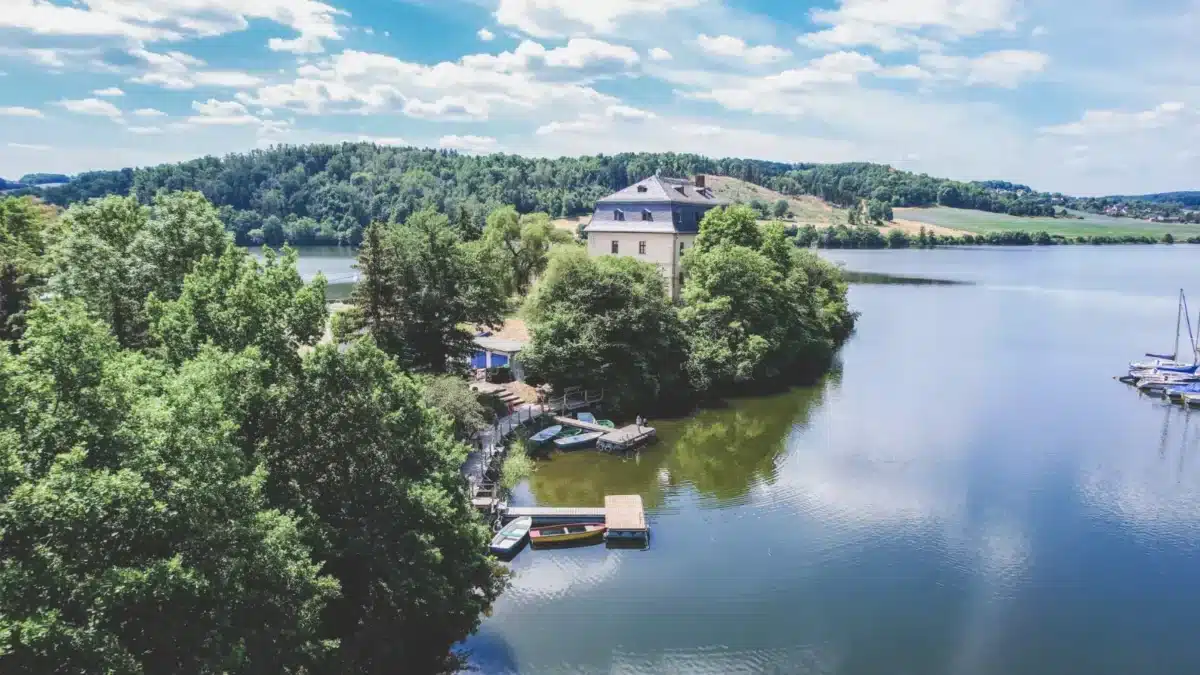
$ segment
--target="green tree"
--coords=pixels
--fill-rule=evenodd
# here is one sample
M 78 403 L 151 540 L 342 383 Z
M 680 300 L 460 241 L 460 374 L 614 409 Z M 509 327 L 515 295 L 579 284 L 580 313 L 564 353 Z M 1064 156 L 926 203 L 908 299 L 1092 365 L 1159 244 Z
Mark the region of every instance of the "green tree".
M 455 437 L 460 440 L 469 440 L 481 429 L 487 426 L 492 413 L 480 400 L 479 396 L 468 384 L 466 380 L 453 375 L 423 376 L 421 382 L 425 404 L 449 417 Z
M 178 364 L 195 357 L 204 345 L 212 344 L 232 353 L 254 346 L 272 363 L 286 365 L 298 363 L 298 348 L 314 344 L 323 334 L 327 312 L 325 306 L 325 278 L 319 274 L 309 285 L 303 282 L 297 270 L 297 252 L 286 248 L 282 259 L 268 248 L 261 264 L 244 249 L 229 245 L 219 258 L 203 257 L 185 278 L 181 294 L 177 299 L 163 302 L 152 297 L 148 305 L 152 323 L 151 332 L 172 362 Z
M 1162 243 L 1167 244 L 1174 244 L 1175 240 L 1174 236 L 1170 233 L 1165 233 L 1162 238 Z
M 142 208 L 134 198 L 111 197 L 71 207 L 63 218 L 64 231 L 61 241 L 52 253 L 56 267 L 50 288 L 65 297 L 80 299 L 92 315 L 110 325 L 122 346 L 144 346 L 147 341 L 146 301 L 151 294 L 162 300 L 176 299 L 182 289 L 184 278 L 193 264 L 205 255 L 220 256 L 228 241 L 215 209 L 198 193 L 173 193 L 157 197 L 150 209 Z
M 324 344 L 305 357 L 302 376 L 280 403 L 287 420 L 267 443 L 268 488 L 276 504 L 306 515 L 308 538 L 325 570 L 342 582 L 342 596 L 330 604 L 323 617 L 326 636 L 341 641 L 330 672 L 393 673 L 401 663 L 406 672 L 440 672 L 453 666 L 449 648 L 472 632 L 505 583 L 486 551 L 489 533 L 474 512 L 458 473 L 468 449 L 454 440 L 446 418 L 424 405 L 419 384 L 403 372 L 368 339 L 355 342 L 344 352 Z
M 496 278 L 474 256 L 472 249 L 462 244 L 445 216 L 432 211 L 422 211 L 413 215 L 402 225 L 373 225 L 368 232 L 357 263 L 362 278 L 351 296 L 362 322 L 383 349 L 416 370 L 438 373 L 460 370 L 474 347 L 472 334 L 463 327 L 469 324 L 496 325 L 502 323 L 505 301 Z
M 695 388 L 703 392 L 721 392 L 757 381 L 817 374 L 826 367 L 834 350 L 851 333 L 855 318 L 846 301 L 846 287 L 837 269 L 809 252 L 780 246 L 780 233 L 769 226 L 759 248 L 727 243 L 691 252 L 684 262 L 687 280 L 684 290 L 685 305 L 679 314 L 688 340 L 688 371 Z M 704 224 L 698 239 L 705 237 Z
M 334 645 L 319 638 L 320 611 L 337 592 L 337 585 L 312 562 L 294 519 L 269 508 L 263 490 L 266 478 L 233 442 L 233 425 L 217 392 L 228 358 L 212 352 L 175 373 L 141 354 L 121 351 L 108 327 L 87 317 L 80 304 L 59 301 L 32 310 L 20 357 L 0 356 L 0 530 L 3 534 L 4 564 L 0 566 L 0 669 L 9 672 L 216 673 L 309 672 Z
M 772 215 L 777 218 L 782 218 L 788 215 L 790 208 L 789 202 L 783 198 L 775 202 L 772 209 Z
M 532 281 L 546 269 L 551 248 L 556 244 L 570 243 L 571 234 L 555 229 L 547 213 L 537 213 L 520 216 L 513 207 L 504 207 L 492 211 L 488 216 L 480 246 L 480 259 L 491 266 L 493 273 L 503 280 L 504 289 L 507 294 L 525 295 Z
M 559 390 L 570 385 L 605 390 L 606 402 L 623 411 L 638 414 L 668 398 L 686 399 L 687 384 L 681 373 L 685 360 L 685 343 L 675 308 L 668 297 L 661 272 L 654 265 L 626 257 L 590 257 L 583 251 L 565 250 L 555 255 L 546 275 L 528 301 L 526 311 L 533 338 L 521 355 L 528 372 L 538 375 Z
M 733 245 L 757 248 L 761 245 L 761 234 L 757 224 L 755 211 L 741 204 L 728 207 L 720 207 L 709 210 L 702 219 L 694 250 L 702 252 L 723 245 Z
M 45 255 L 51 219 L 47 209 L 38 205 L 31 197 L 0 199 L 0 341 L 15 341 L 21 337 L 26 313 L 44 282 L 47 273 Z
M 887 247 L 893 249 L 909 248 L 910 244 L 910 240 L 905 232 L 897 228 L 889 231 L 887 237 Z

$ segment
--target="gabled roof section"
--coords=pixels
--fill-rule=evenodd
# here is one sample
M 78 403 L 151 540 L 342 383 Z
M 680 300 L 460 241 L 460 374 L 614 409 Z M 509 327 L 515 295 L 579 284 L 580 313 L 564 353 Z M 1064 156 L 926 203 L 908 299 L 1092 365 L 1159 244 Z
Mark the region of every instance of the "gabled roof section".
M 728 205 L 727 201 L 717 197 L 711 188 L 699 188 L 684 179 L 667 178 L 659 176 L 652 176 L 597 201 L 597 204 L 614 203 L 672 203 L 702 205 L 711 207 Z

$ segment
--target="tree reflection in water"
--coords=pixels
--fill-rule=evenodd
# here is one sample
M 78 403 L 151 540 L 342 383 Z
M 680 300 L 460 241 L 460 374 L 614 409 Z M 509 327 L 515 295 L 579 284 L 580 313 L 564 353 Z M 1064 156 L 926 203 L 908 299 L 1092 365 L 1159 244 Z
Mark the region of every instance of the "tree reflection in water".
M 730 400 L 724 407 L 705 409 L 684 420 L 654 421 L 660 441 L 638 454 L 622 458 L 591 450 L 557 454 L 549 460 L 540 461 L 528 487 L 538 504 L 549 506 L 599 506 L 607 494 L 641 494 L 648 509 L 661 507 L 669 495 L 688 485 L 717 506 L 743 500 L 755 485 L 774 482 L 777 466 L 787 447 L 787 439 L 794 428 L 807 426 L 812 412 L 821 405 L 829 388 L 840 382 L 840 371 L 836 370 L 815 385 L 795 388 L 778 395 Z

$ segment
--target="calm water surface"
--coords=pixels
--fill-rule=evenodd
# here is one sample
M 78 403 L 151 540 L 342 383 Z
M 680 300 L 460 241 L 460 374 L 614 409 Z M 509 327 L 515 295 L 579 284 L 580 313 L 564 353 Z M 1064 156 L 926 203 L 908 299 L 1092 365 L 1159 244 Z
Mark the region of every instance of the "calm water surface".
M 307 283 L 319 273 L 324 274 L 328 282 L 327 295 L 328 300 L 342 300 L 349 296 L 351 290 L 358 277 L 358 273 L 354 266 L 357 249 L 350 246 L 298 246 L 298 271 Z M 249 247 L 256 256 L 262 256 L 263 247 Z
M 466 645 L 477 673 L 589 673 L 1088 674 L 1200 674 L 1200 417 L 1140 396 L 1111 378 L 1142 351 L 1171 350 L 1177 288 L 1192 288 L 1200 311 L 1197 253 L 1191 246 L 827 252 L 852 270 L 973 282 L 968 285 L 854 285 L 850 299 L 862 316 L 857 334 L 841 353 L 842 368 L 819 386 L 769 398 L 735 401 L 687 420 L 657 423 L 663 442 L 628 460 L 583 451 L 546 462 L 517 493 L 518 503 L 600 505 L 604 494 L 639 493 L 646 500 L 654 536 L 648 551 L 608 550 L 602 546 L 545 552 L 526 549 L 513 561 L 514 583 Z

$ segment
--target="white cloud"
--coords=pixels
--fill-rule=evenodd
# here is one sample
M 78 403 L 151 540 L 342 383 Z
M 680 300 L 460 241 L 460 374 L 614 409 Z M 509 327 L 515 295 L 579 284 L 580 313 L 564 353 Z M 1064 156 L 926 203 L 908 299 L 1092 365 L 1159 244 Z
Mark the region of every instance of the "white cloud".
M 657 117 L 656 113 L 624 105 L 612 105 L 607 107 L 605 113 L 607 117 L 614 118 L 619 118 L 627 120 L 644 120 L 653 119 Z
M 651 60 L 656 61 L 669 61 L 673 59 L 673 55 L 666 49 L 658 47 L 654 47 L 649 50 L 648 54 Z
M 880 77 L 905 80 L 930 80 L 934 77 L 931 73 L 913 64 L 908 64 L 904 65 L 886 68 L 881 69 L 878 73 Z
M 816 10 L 812 12 L 813 22 L 831 27 L 825 30 L 801 36 L 800 41 L 812 47 L 832 49 L 860 46 L 873 46 L 885 51 L 934 48 L 940 40 L 951 40 L 997 31 L 1012 31 L 1018 23 L 1018 0 L 840 0 L 837 10 Z
M 410 146 L 413 145 L 403 138 L 395 137 L 388 137 L 368 136 L 364 135 L 357 138 L 358 142 L 366 142 L 386 146 Z
M 1111 110 L 1090 110 L 1085 112 L 1079 121 L 1060 125 L 1044 127 L 1040 129 L 1041 133 L 1068 136 L 1081 136 L 1123 134 L 1141 130 L 1165 127 L 1179 120 L 1187 108 L 1183 102 L 1165 102 L 1151 109 L 1138 112 L 1123 112 Z
M 448 135 L 439 138 L 439 147 L 474 154 L 482 154 L 494 152 L 498 144 L 496 139 L 491 137 L 470 135 L 461 136 L 457 135 Z
M 790 51 L 771 45 L 750 46 L 742 39 L 727 35 L 723 35 L 712 37 L 701 33 L 696 40 L 701 49 L 712 55 L 742 59 L 753 65 L 765 64 L 780 60 L 790 56 Z
M 6 107 L 0 107 L 0 116 L 19 117 L 44 118 L 44 114 L 39 110 L 31 108 L 19 106 L 8 106 Z
M 1033 28 L 1030 33 L 1031 37 L 1038 37 L 1046 35 L 1048 33 L 1048 29 L 1045 26 L 1039 25 Z
M 493 40 L 496 36 L 491 31 L 486 28 L 480 28 L 477 32 L 477 36 L 481 41 L 488 42 Z
M 163 131 L 160 127 L 150 126 L 128 126 L 125 130 L 138 135 L 155 135 L 163 133 Z
M 95 96 L 104 97 L 119 97 L 124 96 L 125 92 L 117 87 L 110 87 L 108 88 L 95 90 L 91 93 Z
M 51 149 L 49 145 L 21 143 L 15 142 L 10 142 L 6 145 L 11 148 L 18 149 L 40 151 L 46 151 Z
M 24 53 L 28 58 L 41 65 L 53 68 L 60 68 L 66 65 L 61 56 L 59 50 L 49 49 L 27 49 Z M 2 25 L 2 19 L 0 19 L 0 25 Z
M 152 108 L 142 108 L 136 110 L 132 113 L 134 116 L 151 118 L 152 117 L 161 117 L 166 116 L 165 112 Z
M 205 102 L 193 101 L 191 108 L 199 114 L 187 117 L 187 122 L 191 124 L 232 126 L 257 125 L 263 123 L 260 119 L 250 114 L 246 107 L 241 103 L 234 101 L 222 101 L 214 99 L 210 99 Z
M 1015 88 L 1027 77 L 1043 71 L 1049 63 L 1049 56 L 1040 52 L 1020 50 L 1002 50 L 983 54 L 977 57 L 950 56 L 938 53 L 922 54 L 919 59 L 921 66 L 942 78 L 960 80 L 969 85 L 988 85 L 1009 88 Z
M 614 123 L 640 123 L 658 119 L 658 115 L 652 112 L 624 105 L 610 105 L 605 110 L 603 115 L 588 112 L 580 114 L 576 119 L 567 121 L 555 121 L 542 125 L 535 130 L 535 135 L 541 136 L 568 133 L 590 133 L 604 131 L 613 128 Z
M 272 49 L 284 47 L 320 50 L 323 41 L 340 39 L 335 17 L 345 13 L 317 0 L 188 0 L 184 2 L 171 2 L 167 0 L 81 0 L 75 5 L 62 5 L 43 0 L 6 0 L 6 7 L 0 14 L 0 27 L 23 30 L 37 35 L 112 38 L 146 43 L 216 36 L 247 29 L 251 20 L 265 20 L 291 28 L 300 35 L 294 40 L 272 40 Z
M 539 43 L 531 40 L 522 41 L 514 51 L 506 51 L 499 54 L 476 54 L 464 56 L 461 62 L 468 67 L 505 72 L 528 71 L 540 66 L 552 68 L 579 69 L 608 65 L 623 67 L 632 66 L 640 60 L 636 51 L 629 47 L 610 43 L 590 38 L 572 38 L 565 46 L 549 50 Z
M 671 10 L 698 6 L 704 0 L 609 0 L 597 1 L 575 0 L 500 0 L 494 15 L 499 24 L 515 28 L 527 34 L 537 37 L 556 37 L 584 32 L 607 34 L 615 33 L 623 20 L 634 18 L 651 21 L 662 17 Z
M 425 119 L 434 119 L 446 121 L 480 121 L 488 119 L 488 108 L 484 103 L 474 102 L 462 96 L 446 96 L 431 102 L 426 102 L 415 98 L 406 100 L 401 110 L 410 117 Z
M 173 51 L 162 53 L 151 52 L 143 49 L 134 49 L 129 53 L 145 63 L 147 68 L 146 72 L 132 79 L 134 83 L 156 86 L 173 90 L 188 90 L 200 86 L 245 89 L 260 85 L 264 81 L 260 77 L 240 71 L 216 70 L 199 70 L 200 67 L 206 65 L 204 61 L 183 52 Z
M 600 131 L 609 127 L 603 117 L 589 113 L 585 113 L 575 120 L 567 121 L 554 121 L 540 126 L 535 130 L 535 135 L 541 136 L 568 133 L 579 133 Z
M 332 112 L 359 113 L 397 110 L 419 117 L 447 116 L 457 119 L 487 119 L 497 109 L 527 115 L 529 111 L 544 107 L 573 109 L 616 103 L 615 99 L 581 83 L 543 80 L 538 71 L 526 70 L 520 59 L 533 58 L 535 47 L 527 47 L 507 56 L 477 55 L 465 57 L 459 62 L 444 62 L 428 65 L 404 61 L 389 55 L 348 50 L 321 63 L 305 65 L 297 70 L 298 78 L 291 82 L 261 87 L 253 93 L 240 93 L 235 98 L 244 103 L 273 108 L 286 108 L 312 114 Z M 510 59 L 503 64 L 496 60 L 504 58 Z M 562 63 L 571 62 L 564 54 Z
M 103 116 L 118 120 L 122 116 L 122 112 L 110 102 L 95 98 L 73 100 L 69 99 L 60 100 L 56 104 L 71 112 L 78 114 L 97 116 Z

